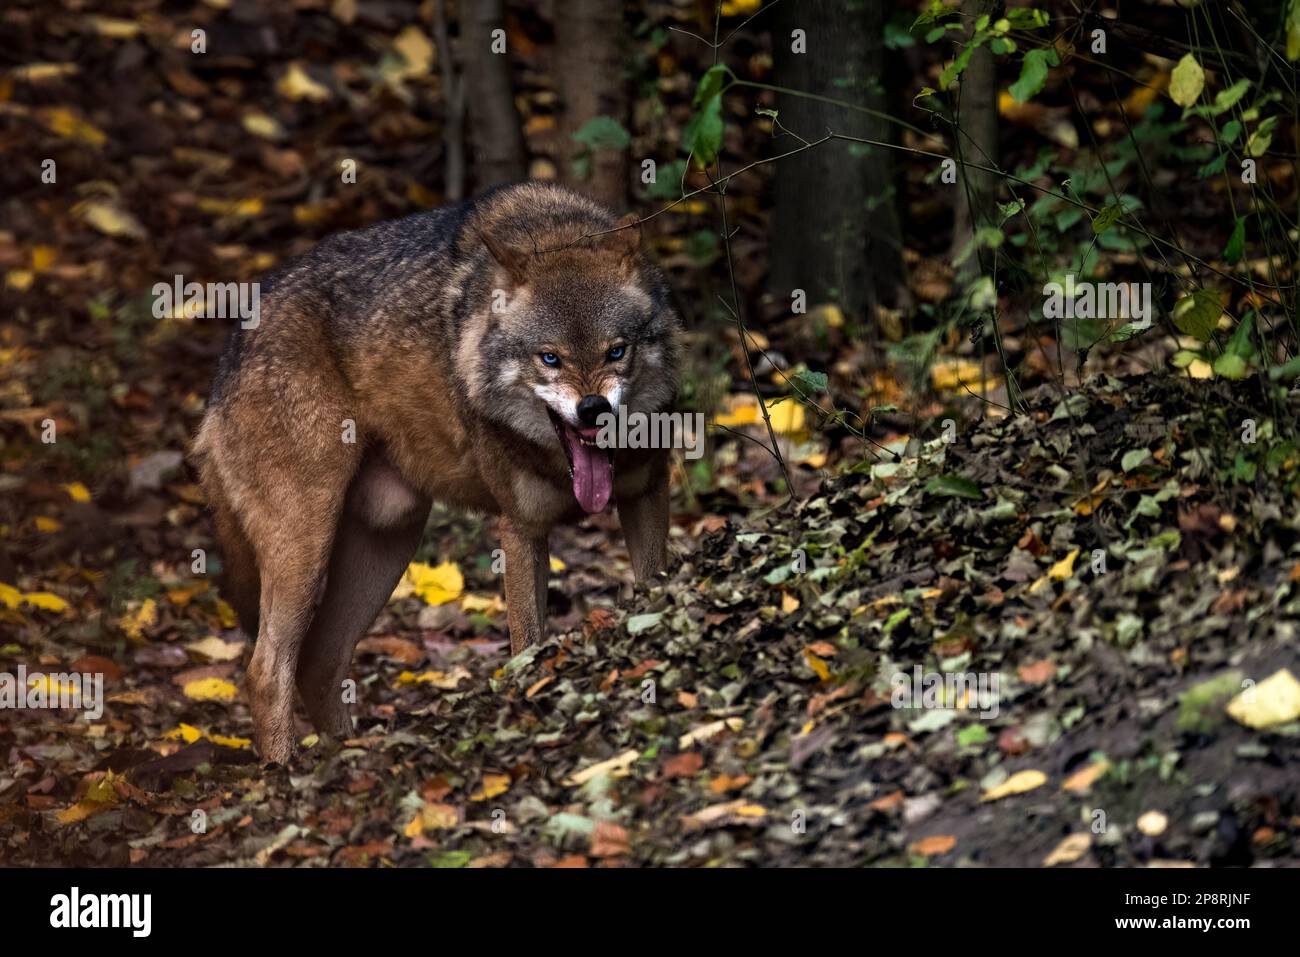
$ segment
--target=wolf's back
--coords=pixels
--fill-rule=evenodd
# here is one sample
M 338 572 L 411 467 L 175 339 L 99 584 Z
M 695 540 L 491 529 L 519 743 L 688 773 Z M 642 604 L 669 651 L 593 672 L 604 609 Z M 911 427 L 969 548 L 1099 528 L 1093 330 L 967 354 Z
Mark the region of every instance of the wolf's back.
M 260 321 L 256 329 L 233 328 L 221 353 L 209 403 L 218 403 L 237 378 L 242 363 L 259 330 L 273 329 L 279 312 L 286 306 L 315 314 L 331 340 L 338 341 L 365 334 L 366 321 L 378 315 L 391 319 L 397 313 L 430 315 L 451 325 L 443 331 L 453 336 L 463 314 L 460 304 L 487 283 L 487 253 L 478 237 L 487 231 L 509 243 L 539 249 L 554 249 L 613 226 L 614 214 L 577 193 L 553 183 L 526 182 L 500 185 L 464 202 L 332 235 L 260 282 Z

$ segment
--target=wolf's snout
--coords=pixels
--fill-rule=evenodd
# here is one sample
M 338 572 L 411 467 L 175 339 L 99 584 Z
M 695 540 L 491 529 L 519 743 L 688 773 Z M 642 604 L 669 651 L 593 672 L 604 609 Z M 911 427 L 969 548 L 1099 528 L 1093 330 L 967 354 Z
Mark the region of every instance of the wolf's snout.
M 601 415 L 613 412 L 608 400 L 602 395 L 594 394 L 583 397 L 577 406 L 577 413 L 580 420 L 584 425 L 592 427 L 596 426 Z

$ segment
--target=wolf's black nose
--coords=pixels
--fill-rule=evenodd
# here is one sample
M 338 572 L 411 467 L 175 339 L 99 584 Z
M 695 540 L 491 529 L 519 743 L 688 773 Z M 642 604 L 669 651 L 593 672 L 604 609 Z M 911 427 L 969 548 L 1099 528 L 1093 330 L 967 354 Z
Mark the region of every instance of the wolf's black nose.
M 588 426 L 597 426 L 599 416 L 613 411 L 607 399 L 603 395 L 593 394 L 583 397 L 577 406 L 577 413 L 581 422 Z

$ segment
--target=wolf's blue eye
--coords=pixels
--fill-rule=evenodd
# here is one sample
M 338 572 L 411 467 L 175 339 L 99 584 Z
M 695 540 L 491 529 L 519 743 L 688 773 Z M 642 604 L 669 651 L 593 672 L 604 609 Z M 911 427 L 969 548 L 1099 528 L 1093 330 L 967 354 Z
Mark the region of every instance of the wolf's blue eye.
M 548 352 L 542 352 L 540 356 L 545 365 L 552 367 L 558 367 L 560 363 L 560 359 L 556 354 Z
M 617 361 L 622 359 L 626 353 L 626 347 L 621 345 L 612 348 L 608 351 L 607 356 L 608 360 L 613 361 Z

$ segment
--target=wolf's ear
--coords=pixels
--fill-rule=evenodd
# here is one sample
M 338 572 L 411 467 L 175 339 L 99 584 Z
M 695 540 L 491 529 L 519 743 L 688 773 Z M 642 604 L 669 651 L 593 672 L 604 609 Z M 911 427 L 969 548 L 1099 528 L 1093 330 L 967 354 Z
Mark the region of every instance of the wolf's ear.
M 622 259 L 629 259 L 633 257 L 639 252 L 641 243 L 640 222 L 640 217 L 633 213 L 629 213 L 617 221 L 613 230 L 603 236 L 603 248 L 618 255 Z
M 522 285 L 526 282 L 532 255 L 530 251 L 509 244 L 485 230 L 480 230 L 478 235 L 494 259 L 507 270 L 513 281 L 518 285 Z

